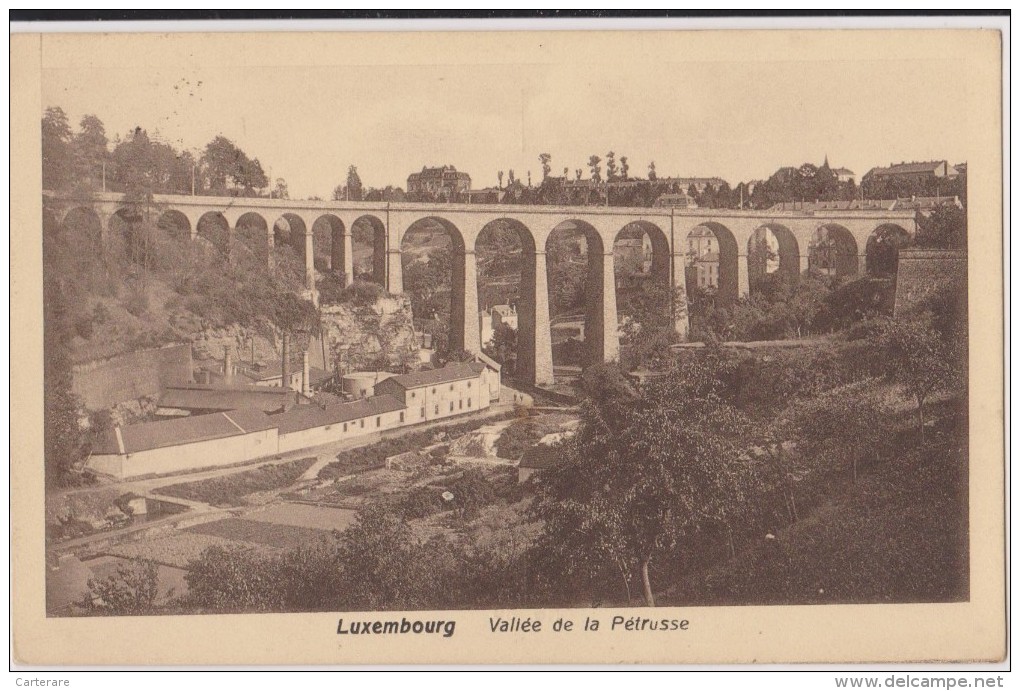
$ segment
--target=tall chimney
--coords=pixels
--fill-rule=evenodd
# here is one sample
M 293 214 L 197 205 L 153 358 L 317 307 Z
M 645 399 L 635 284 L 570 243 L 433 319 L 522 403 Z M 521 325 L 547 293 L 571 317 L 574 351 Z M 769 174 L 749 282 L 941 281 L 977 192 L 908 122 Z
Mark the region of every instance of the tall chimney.
M 284 388 L 290 388 L 289 345 L 289 335 L 284 333 L 282 344 L 282 369 L 281 386 Z
M 230 346 L 224 346 L 224 383 L 231 383 L 233 379 L 233 367 L 232 356 Z
M 311 396 L 312 392 L 310 382 L 310 368 L 309 351 L 305 350 L 302 354 L 302 393 L 307 396 Z

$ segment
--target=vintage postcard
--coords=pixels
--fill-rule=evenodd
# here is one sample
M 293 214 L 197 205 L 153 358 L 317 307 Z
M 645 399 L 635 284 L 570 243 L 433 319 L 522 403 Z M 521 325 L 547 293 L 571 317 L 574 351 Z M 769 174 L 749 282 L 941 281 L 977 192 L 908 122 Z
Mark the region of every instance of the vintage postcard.
M 997 30 L 761 30 L 180 33 L 16 33 L 11 35 L 11 203 L 13 648 L 25 664 L 815 663 L 1001 660 L 1005 653 L 1002 238 L 1002 36 Z

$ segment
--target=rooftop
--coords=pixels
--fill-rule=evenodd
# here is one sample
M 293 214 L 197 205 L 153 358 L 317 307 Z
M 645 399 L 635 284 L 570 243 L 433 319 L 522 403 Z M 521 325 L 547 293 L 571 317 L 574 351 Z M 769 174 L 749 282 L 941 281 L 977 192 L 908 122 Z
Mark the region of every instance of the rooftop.
M 161 421 L 149 422 L 117 427 L 106 431 L 93 447 L 93 453 L 102 454 L 131 453 L 186 444 L 266 430 L 276 427 L 275 422 L 264 413 L 258 410 L 247 409 L 184 417 Z
M 299 406 L 279 415 L 273 416 L 272 420 L 278 428 L 280 434 L 295 432 L 350 421 L 405 409 L 402 402 L 390 395 L 381 395 L 350 402 L 329 404 L 322 406 L 317 405 Z
M 392 377 L 387 381 L 392 381 L 405 389 L 412 389 L 432 385 L 453 382 L 477 377 L 480 372 L 484 370 L 485 365 L 477 363 L 451 363 L 442 368 L 411 373 Z
M 909 174 L 928 173 L 933 171 L 940 166 L 946 163 L 946 161 L 902 162 L 898 164 L 892 164 L 887 167 L 877 167 L 872 169 L 868 174 L 875 175 L 892 175 Z
M 159 400 L 159 407 L 198 410 L 216 410 L 225 411 L 243 409 L 255 409 L 266 413 L 279 411 L 298 402 L 298 393 L 286 388 L 245 385 L 218 385 L 182 383 L 167 386 Z

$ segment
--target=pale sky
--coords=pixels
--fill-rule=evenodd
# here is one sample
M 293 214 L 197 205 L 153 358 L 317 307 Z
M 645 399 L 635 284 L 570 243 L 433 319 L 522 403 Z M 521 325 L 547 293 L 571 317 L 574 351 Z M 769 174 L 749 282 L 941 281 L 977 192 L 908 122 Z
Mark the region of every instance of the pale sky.
M 753 61 L 700 61 L 688 54 L 683 61 L 664 63 L 655 56 L 642 60 L 638 41 L 625 61 L 500 63 L 500 55 L 478 52 L 476 61 L 460 59 L 457 64 L 394 64 L 393 55 L 381 56 L 375 65 L 372 50 L 361 51 L 359 64 L 297 64 L 301 60 L 226 65 L 222 61 L 137 59 L 64 61 L 43 69 L 43 106 L 62 106 L 75 128 L 83 114 L 96 114 L 105 124 L 110 140 L 140 126 L 179 148 L 200 149 L 217 134 L 224 134 L 288 184 L 292 198 L 327 197 L 353 163 L 366 186 L 406 186 L 406 176 L 424 166 L 451 164 L 471 175 L 474 188 L 497 184 L 497 171 L 514 169 L 519 179 L 541 181 L 540 153 L 551 153 L 553 175 L 581 167 L 588 177 L 587 157 L 612 150 L 629 158 L 631 175 L 645 177 L 649 160 L 655 160 L 659 176 L 720 176 L 731 183 L 770 176 L 779 166 L 821 162 L 826 153 L 832 166 L 850 167 L 860 178 L 870 167 L 905 160 L 948 159 L 951 165 L 968 159 L 960 102 L 967 94 L 966 65 L 949 55 L 944 58 L 861 60 L 842 51 L 813 60 L 757 59 Z

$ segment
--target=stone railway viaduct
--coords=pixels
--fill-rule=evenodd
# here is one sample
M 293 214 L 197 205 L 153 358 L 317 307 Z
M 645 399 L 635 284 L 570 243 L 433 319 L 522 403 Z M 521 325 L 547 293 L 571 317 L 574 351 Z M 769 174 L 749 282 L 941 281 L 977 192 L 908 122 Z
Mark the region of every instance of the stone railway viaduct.
M 685 210 L 669 208 L 579 207 L 318 201 L 165 195 L 154 195 L 146 213 L 196 239 L 200 223 L 214 222 L 229 234 L 242 227 L 265 232 L 266 250 L 274 244 L 274 228 L 282 218 L 290 228 L 290 242 L 304 262 L 308 290 L 315 291 L 315 236 L 329 239 L 328 266 L 348 279 L 353 275 L 353 226 L 366 225 L 373 229 L 373 277 L 391 293 L 403 293 L 401 247 L 406 233 L 427 219 L 441 225 L 452 238 L 453 252 L 451 348 L 480 351 L 475 248 L 481 233 L 497 220 L 518 231 L 524 255 L 520 292 L 518 369 L 535 384 L 551 383 L 553 376 L 546 256 L 547 243 L 554 230 L 575 228 L 585 235 L 588 251 L 588 280 L 586 290 L 586 340 L 591 361 L 612 361 L 619 355 L 613 247 L 623 228 L 637 226 L 650 236 L 653 252 L 651 277 L 674 290 L 673 318 L 678 332 L 686 336 L 688 324 L 685 284 L 689 233 L 699 226 L 711 229 L 719 244 L 719 295 L 727 300 L 748 294 L 750 285 L 748 254 L 755 232 L 767 227 L 778 241 L 779 269 L 795 278 L 808 268 L 810 255 L 820 238 L 828 238 L 836 249 L 836 273 L 855 276 L 865 269 L 868 240 L 885 226 L 913 235 L 917 229 L 912 211 L 755 211 L 720 209 Z M 44 208 L 63 224 L 72 212 L 87 214 L 103 235 L 111 230 L 111 219 L 132 209 L 120 194 L 97 194 L 84 198 L 44 192 Z

